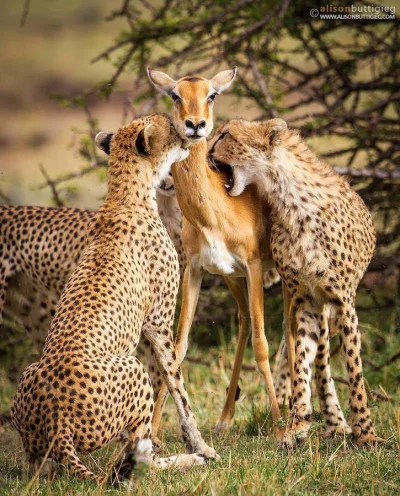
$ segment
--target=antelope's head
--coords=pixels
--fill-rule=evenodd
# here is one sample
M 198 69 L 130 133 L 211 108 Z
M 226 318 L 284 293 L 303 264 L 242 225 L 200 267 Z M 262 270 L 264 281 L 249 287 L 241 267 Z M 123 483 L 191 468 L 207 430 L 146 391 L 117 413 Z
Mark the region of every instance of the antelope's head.
M 171 78 L 165 73 L 148 68 L 148 74 L 151 81 L 159 91 L 169 96 L 174 102 L 174 124 L 182 139 L 188 140 L 192 142 L 196 142 L 209 136 L 213 128 L 213 109 L 215 97 L 228 88 L 233 81 L 236 75 L 236 68 L 220 72 L 210 80 L 204 78 L 199 76 L 189 76 L 183 77 L 176 81 Z

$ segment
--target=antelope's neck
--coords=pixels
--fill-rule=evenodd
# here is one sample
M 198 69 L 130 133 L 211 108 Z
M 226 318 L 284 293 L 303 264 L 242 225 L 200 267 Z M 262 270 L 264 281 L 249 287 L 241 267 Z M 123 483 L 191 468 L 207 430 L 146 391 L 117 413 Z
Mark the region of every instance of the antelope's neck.
M 213 205 L 214 188 L 211 181 L 207 158 L 207 144 L 205 139 L 204 139 L 190 147 L 190 154 L 186 160 L 175 164 L 172 167 L 175 189 L 178 202 L 184 216 L 192 225 L 200 229 L 205 228 L 212 228 L 218 225 Z

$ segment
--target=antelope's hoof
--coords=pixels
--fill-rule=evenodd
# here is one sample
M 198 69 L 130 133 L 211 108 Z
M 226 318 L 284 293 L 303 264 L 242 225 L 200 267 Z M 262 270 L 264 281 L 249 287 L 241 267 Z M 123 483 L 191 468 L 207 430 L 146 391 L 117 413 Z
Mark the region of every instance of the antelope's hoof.
M 231 427 L 231 426 L 230 422 L 219 420 L 217 424 L 215 425 L 214 430 L 214 434 L 216 435 L 220 435 L 228 431 Z

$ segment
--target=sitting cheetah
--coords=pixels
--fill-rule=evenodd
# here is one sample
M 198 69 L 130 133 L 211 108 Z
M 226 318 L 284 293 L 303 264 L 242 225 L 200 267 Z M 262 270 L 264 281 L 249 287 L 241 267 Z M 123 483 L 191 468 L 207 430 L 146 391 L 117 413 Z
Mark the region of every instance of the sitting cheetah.
M 59 208 L 28 206 L 0 206 L 0 326 L 4 311 L 24 326 L 33 344 L 34 351 L 40 354 L 59 298 L 86 245 L 85 235 L 87 227 L 97 214 L 93 211 L 64 207 Z M 181 214 L 174 191 L 172 175 L 168 174 L 157 189 L 156 197 L 159 214 L 177 251 L 181 276 L 187 263 L 181 240 Z M 145 353 L 153 388 L 156 396 L 161 385 L 161 376 L 154 362 L 151 345 L 142 338 L 139 346 Z
M 319 161 L 296 132 L 287 129 L 286 123 L 279 118 L 264 122 L 232 121 L 223 127 L 214 146 L 213 159 L 232 166 L 233 184 L 229 194 L 240 195 L 248 183 L 256 183 L 260 194 L 267 198 L 272 210 L 271 250 L 273 258 L 292 303 L 290 311 L 294 324 L 294 336 L 289 336 L 288 351 L 293 354 L 293 392 L 291 401 L 292 431 L 298 437 L 304 437 L 309 429 L 311 414 L 311 368 L 315 359 L 320 370 L 327 366 L 326 357 L 328 342 L 328 317 L 334 318 L 334 327 L 340 334 L 350 385 L 350 405 L 352 416 L 352 432 L 360 445 L 378 442 L 371 420 L 363 378 L 360 352 L 361 342 L 355 305 L 356 290 L 373 254 L 375 243 L 375 232 L 370 214 L 361 199 L 343 178 L 334 172 L 330 166 Z M 326 410 L 332 414 L 338 405 L 331 403 L 330 381 L 320 385 L 325 388 Z M 346 422 L 336 419 L 333 427 L 339 431 L 346 430 Z
M 82 478 L 103 479 L 88 470 L 78 458 L 77 452 L 92 451 L 115 439 L 123 430 L 127 431 L 133 446 L 140 440 L 150 438 L 153 407 L 153 393 L 149 378 L 139 360 L 132 355 L 142 332 L 153 346 L 158 366 L 176 404 L 184 439 L 192 455 L 181 456 L 172 463 L 187 465 L 200 462 L 199 454 L 208 459 L 217 457 L 215 451 L 204 442 L 196 425 L 174 349 L 172 328 L 179 276 L 176 252 L 158 215 L 154 188 L 167 173 L 172 163 L 186 158 L 188 154 L 168 117 L 159 114 L 141 118 L 122 128 L 113 136 L 101 134 L 100 138 L 110 144 L 107 196 L 88 232 L 88 243 L 63 292 L 47 336 L 41 360 L 27 368 L 21 377 L 11 410 L 12 423 L 20 434 L 30 463 L 48 455 L 58 463 L 69 464 L 73 472 Z

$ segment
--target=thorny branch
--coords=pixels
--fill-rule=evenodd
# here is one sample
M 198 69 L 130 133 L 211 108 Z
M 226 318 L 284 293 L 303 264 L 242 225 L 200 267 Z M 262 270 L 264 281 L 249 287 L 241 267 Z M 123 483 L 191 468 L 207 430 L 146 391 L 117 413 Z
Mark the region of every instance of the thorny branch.
M 12 203 L 10 198 L 5 194 L 1 188 L 0 189 L 0 198 L 5 204 L 10 205 Z
M 47 172 L 41 163 L 40 165 L 39 163 L 39 168 L 46 181 L 46 185 L 51 189 L 52 195 L 53 200 L 57 207 L 58 206 L 64 206 L 64 204 L 60 198 L 57 189 L 55 182 L 51 180 Z
M 29 12 L 31 0 L 24 0 L 23 8 L 21 16 L 20 25 L 22 27 L 24 27 L 28 16 L 29 14 Z
M 233 93 L 243 105 L 244 118 L 247 108 L 258 111 L 261 119 L 279 116 L 287 120 L 290 126 L 298 129 L 306 139 L 312 139 L 312 144 L 321 157 L 331 163 L 339 173 L 348 176 L 373 213 L 378 233 L 378 257 L 383 249 L 388 260 L 396 245 L 397 221 L 387 222 L 388 218 L 395 219 L 400 208 L 400 94 L 398 87 L 400 68 L 397 57 L 400 44 L 400 19 L 377 21 L 321 21 L 310 16 L 310 9 L 315 5 L 308 0 L 292 1 L 267 0 L 254 6 L 253 0 L 214 2 L 210 0 L 160 0 L 156 10 L 150 1 L 121 0 L 121 7 L 109 15 L 110 22 L 116 17 L 126 19 L 127 30 L 92 61 L 110 60 L 115 68 L 108 82 L 102 86 L 106 97 L 114 90 L 124 72 L 134 73 L 133 102 L 139 102 L 148 112 L 160 107 L 162 101 L 144 76 L 147 64 L 175 75 L 203 73 L 207 76 L 227 66 L 237 65 L 239 70 Z M 99 165 L 91 155 L 91 166 L 81 171 L 82 175 Z M 56 185 L 79 175 L 73 174 L 53 181 Z M 391 257 L 391 263 L 397 263 L 398 257 Z

